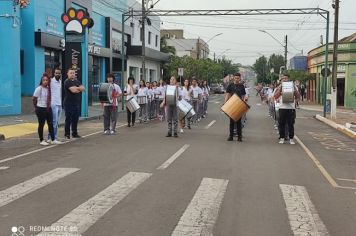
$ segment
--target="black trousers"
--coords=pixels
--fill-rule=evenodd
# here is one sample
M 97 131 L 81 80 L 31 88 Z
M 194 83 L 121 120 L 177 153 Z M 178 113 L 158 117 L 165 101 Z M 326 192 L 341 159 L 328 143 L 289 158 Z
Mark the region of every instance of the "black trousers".
M 237 133 L 238 137 L 242 137 L 242 123 L 240 118 L 236 123 L 233 119 L 230 118 L 230 119 L 229 133 L 230 137 L 234 137 L 233 136 L 235 125 L 237 129 Z
M 287 123 L 288 127 L 289 138 L 292 139 L 294 138 L 294 126 L 296 115 L 295 109 L 279 109 L 279 133 L 280 137 L 278 138 L 287 138 L 286 135 L 286 125 Z
M 52 110 L 50 107 L 49 109 L 41 107 L 37 107 L 36 109 L 36 113 L 38 120 L 38 133 L 41 143 L 43 140 L 43 131 L 45 123 L 46 121 L 50 135 L 52 141 L 55 139 L 53 125 L 53 119 Z
M 132 121 L 132 124 L 135 124 L 136 112 L 131 113 L 129 109 L 127 107 L 127 120 L 128 124 L 131 124 Z
M 72 135 L 74 136 L 78 135 L 78 133 L 77 129 L 80 113 L 80 106 L 78 105 L 66 105 L 65 108 L 65 117 L 66 115 L 65 122 L 65 136 L 70 136 L 70 130 L 72 130 Z

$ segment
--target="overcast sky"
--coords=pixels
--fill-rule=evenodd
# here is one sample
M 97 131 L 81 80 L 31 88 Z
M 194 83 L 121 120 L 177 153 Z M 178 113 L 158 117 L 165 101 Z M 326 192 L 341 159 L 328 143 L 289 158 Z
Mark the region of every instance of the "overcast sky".
M 272 15 L 268 16 L 221 16 L 199 17 L 160 17 L 163 22 L 161 29 L 170 29 L 177 28 L 184 29 L 185 34 L 185 38 L 196 38 L 199 36 L 206 41 L 218 33 L 224 33 L 210 41 L 211 58 L 215 51 L 217 56 L 221 57 L 223 52 L 229 50 L 224 54 L 235 62 L 239 62 L 245 65 L 252 65 L 259 56 L 263 55 L 268 56 L 274 53 L 283 54 L 284 48 L 271 37 L 264 33 L 258 31 L 258 29 L 265 30 L 271 34 L 283 44 L 285 35 L 288 35 L 289 40 L 288 57 L 289 59 L 295 55 L 302 52 L 306 55 L 310 50 L 320 45 L 320 36 L 325 34 L 325 21 L 321 16 L 313 15 Z M 160 0 L 155 9 L 167 10 L 176 9 L 233 9 L 302 8 L 319 7 L 330 11 L 331 24 L 330 27 L 330 42 L 333 38 L 333 31 L 334 11 L 331 6 L 333 0 L 217 0 Z M 356 0 L 342 0 L 340 7 L 340 24 L 339 39 L 346 36 L 356 33 Z

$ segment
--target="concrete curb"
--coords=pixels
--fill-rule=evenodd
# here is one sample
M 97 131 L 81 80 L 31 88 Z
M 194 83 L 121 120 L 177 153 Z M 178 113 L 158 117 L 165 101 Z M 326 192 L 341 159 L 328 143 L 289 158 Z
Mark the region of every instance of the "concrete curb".
M 315 117 L 318 120 L 328 125 L 337 130 L 350 137 L 351 138 L 356 139 L 356 132 L 353 131 L 342 125 L 336 123 L 324 117 L 317 114 Z

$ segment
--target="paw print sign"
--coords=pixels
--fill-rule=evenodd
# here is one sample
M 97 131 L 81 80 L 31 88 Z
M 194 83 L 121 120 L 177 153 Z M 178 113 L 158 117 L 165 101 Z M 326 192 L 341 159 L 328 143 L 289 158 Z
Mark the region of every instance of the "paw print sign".
M 74 33 L 81 34 L 84 32 L 84 28 L 89 26 L 90 22 L 92 21 L 88 15 L 85 11 L 81 9 L 77 10 L 73 8 L 69 8 L 67 12 L 68 13 L 63 13 L 61 18 L 65 25 L 65 31 Z

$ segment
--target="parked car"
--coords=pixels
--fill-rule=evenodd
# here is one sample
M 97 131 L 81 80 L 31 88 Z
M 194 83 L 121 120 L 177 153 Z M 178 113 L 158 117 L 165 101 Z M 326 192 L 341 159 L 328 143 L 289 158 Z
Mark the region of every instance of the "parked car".
M 220 84 L 214 83 L 210 85 L 210 89 L 211 93 L 218 94 L 223 94 L 225 92 L 224 89 L 224 87 Z

